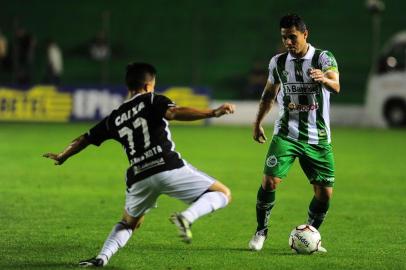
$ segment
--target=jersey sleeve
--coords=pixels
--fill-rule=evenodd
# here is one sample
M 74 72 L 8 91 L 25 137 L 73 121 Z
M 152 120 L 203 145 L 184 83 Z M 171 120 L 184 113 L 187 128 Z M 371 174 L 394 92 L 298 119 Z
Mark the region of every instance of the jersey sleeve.
M 86 139 L 92 144 L 98 146 L 99 146 L 105 141 L 112 138 L 112 137 L 109 126 L 109 118 L 107 117 L 101 121 L 90 129 L 85 135 Z
M 323 72 L 332 71 L 338 72 L 338 65 L 336 60 L 332 53 L 328 51 L 323 51 L 320 55 L 319 59 L 319 63 Z
M 166 111 L 171 107 L 175 107 L 176 105 L 172 100 L 165 96 L 161 95 L 155 95 L 154 93 L 154 97 L 152 100 L 152 105 L 154 112 L 155 115 L 160 118 L 165 116 Z
M 268 81 L 272 83 L 272 84 L 276 84 L 280 83 L 279 77 L 277 71 L 277 67 L 276 58 L 275 56 L 270 60 L 269 67 L 269 72 Z

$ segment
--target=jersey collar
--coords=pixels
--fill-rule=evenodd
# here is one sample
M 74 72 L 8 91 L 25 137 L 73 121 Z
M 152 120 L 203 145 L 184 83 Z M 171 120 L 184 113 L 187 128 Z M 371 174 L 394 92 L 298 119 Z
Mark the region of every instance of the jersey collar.
M 299 58 L 305 60 L 312 59 L 313 55 L 314 55 L 315 49 L 310 43 L 308 43 L 309 47 L 307 53 L 301 58 Z M 287 57 L 287 61 L 295 60 L 298 59 L 294 57 L 289 53 Z
M 148 94 L 146 93 L 141 93 L 137 94 L 130 98 L 124 101 L 123 103 L 126 103 L 132 100 L 133 100 L 137 97 L 144 94 Z

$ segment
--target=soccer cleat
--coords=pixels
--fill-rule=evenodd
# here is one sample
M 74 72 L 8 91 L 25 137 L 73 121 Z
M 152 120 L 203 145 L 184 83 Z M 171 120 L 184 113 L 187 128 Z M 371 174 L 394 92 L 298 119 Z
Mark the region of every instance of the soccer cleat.
M 190 244 L 192 240 L 192 235 L 191 228 L 190 230 L 191 224 L 179 213 L 174 213 L 170 216 L 169 220 L 174 224 L 175 224 L 178 229 L 179 235 L 181 237 L 183 242 Z
M 86 260 L 80 261 L 79 264 L 80 267 L 102 267 L 106 265 L 105 261 L 101 258 L 93 257 L 93 258 Z
M 249 248 L 254 251 L 259 251 L 262 249 L 264 242 L 265 241 L 267 237 L 267 233 L 264 228 L 264 230 L 257 231 L 252 238 L 249 243 Z
M 326 253 L 327 253 L 327 251 L 324 247 L 320 246 L 319 245 L 317 252 Z

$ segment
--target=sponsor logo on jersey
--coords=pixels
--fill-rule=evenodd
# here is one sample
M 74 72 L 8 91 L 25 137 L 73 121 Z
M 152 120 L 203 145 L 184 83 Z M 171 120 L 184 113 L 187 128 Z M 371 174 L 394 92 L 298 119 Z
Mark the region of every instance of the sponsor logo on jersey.
M 266 165 L 269 167 L 273 167 L 277 165 L 277 159 L 275 155 L 272 155 L 268 157 L 266 161 Z
M 308 112 L 310 111 L 317 110 L 319 107 L 318 103 L 314 104 L 303 105 L 301 104 L 289 103 L 288 105 L 288 109 L 291 111 Z
M 134 165 L 133 168 L 133 170 L 134 174 L 138 174 L 146 170 L 150 169 L 154 167 L 160 166 L 166 164 L 164 159 L 162 158 L 158 158 L 158 159 L 147 162 L 137 166 L 138 165 Z
M 145 106 L 143 102 L 139 102 L 141 103 L 137 104 L 132 108 L 126 112 L 115 118 L 115 125 L 118 126 L 122 124 L 124 122 L 131 119 L 139 113 Z
M 160 145 L 156 145 L 158 146 L 153 147 L 150 149 L 144 152 L 141 156 L 135 157 L 130 160 L 130 164 L 133 165 L 135 165 L 147 159 L 159 154 L 163 152 L 163 151 Z
M 295 95 L 299 94 L 303 95 L 314 94 L 318 94 L 319 92 L 319 84 L 315 83 L 285 83 L 284 86 L 284 93 L 287 95 Z

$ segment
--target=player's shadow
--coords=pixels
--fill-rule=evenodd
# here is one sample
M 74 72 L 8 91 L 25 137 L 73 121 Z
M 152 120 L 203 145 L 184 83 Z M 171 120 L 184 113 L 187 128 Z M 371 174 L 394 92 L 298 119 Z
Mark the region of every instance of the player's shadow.
M 0 264 L 0 268 L 1 270 L 24 269 L 78 269 L 79 267 L 78 263 L 74 262 L 29 262 L 31 263 L 26 263 Z M 124 268 L 109 266 L 109 269 L 114 270 L 124 270 Z
M 270 255 L 287 256 L 296 255 L 290 251 L 281 250 L 277 249 L 273 249 L 267 250 L 269 249 L 264 249 L 260 252 L 262 253 L 266 253 Z M 225 250 L 240 252 L 253 253 L 253 254 L 258 253 L 257 251 L 253 251 L 247 248 L 229 248 Z
M 197 252 L 202 251 L 213 252 L 217 253 L 219 251 L 224 250 L 222 251 L 241 253 L 241 252 L 257 254 L 258 253 L 247 248 L 237 247 L 226 247 L 214 246 L 210 247 L 204 246 L 183 245 L 182 246 L 166 245 L 150 244 L 145 246 L 139 247 L 143 250 L 153 252 L 157 250 L 180 251 L 184 250 L 187 251 L 195 251 Z M 265 249 L 260 252 L 265 253 L 270 255 L 285 256 L 289 256 L 296 255 L 289 250 L 282 250 L 276 248 L 272 249 Z

